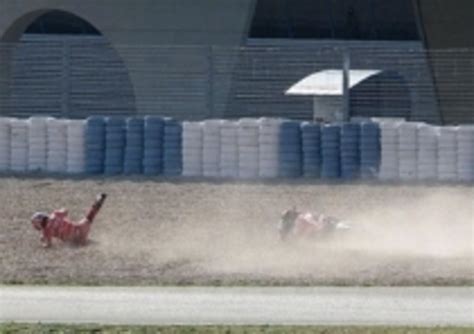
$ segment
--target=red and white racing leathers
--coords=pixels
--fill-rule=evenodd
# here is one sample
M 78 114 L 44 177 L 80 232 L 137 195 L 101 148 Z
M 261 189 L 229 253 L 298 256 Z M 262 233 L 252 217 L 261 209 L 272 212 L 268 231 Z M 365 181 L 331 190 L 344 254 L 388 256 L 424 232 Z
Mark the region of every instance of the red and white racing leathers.
M 87 240 L 92 222 L 102 206 L 106 196 L 102 196 L 97 199 L 89 210 L 86 216 L 77 223 L 74 222 L 69 219 L 67 210 L 63 209 L 53 211 L 48 218 L 47 222 L 42 231 L 42 242 L 47 247 L 51 246 L 53 237 L 66 242 L 77 244 L 84 244 Z

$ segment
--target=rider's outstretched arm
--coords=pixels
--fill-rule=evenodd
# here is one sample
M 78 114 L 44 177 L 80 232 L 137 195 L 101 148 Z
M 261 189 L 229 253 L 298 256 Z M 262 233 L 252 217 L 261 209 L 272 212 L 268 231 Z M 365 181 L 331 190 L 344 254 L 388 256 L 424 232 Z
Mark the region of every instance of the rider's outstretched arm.
M 49 230 L 43 230 L 41 239 L 41 243 L 44 248 L 48 248 L 52 246 L 52 238 L 51 234 Z
M 100 210 L 107 196 L 105 193 L 103 193 L 98 195 L 95 201 L 89 210 L 86 216 L 86 219 L 87 223 L 92 224 L 93 221 L 96 216 Z

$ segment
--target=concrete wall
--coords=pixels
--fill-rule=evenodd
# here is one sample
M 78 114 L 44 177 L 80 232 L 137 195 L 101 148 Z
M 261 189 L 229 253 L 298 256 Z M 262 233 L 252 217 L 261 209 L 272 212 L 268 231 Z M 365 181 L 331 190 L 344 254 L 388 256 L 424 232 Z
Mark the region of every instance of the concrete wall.
M 419 20 L 419 26 L 422 33 L 425 45 L 428 50 L 445 50 L 430 54 L 429 59 L 437 89 L 439 103 L 443 114 L 444 121 L 450 123 L 474 123 L 474 28 L 474 1 L 470 0 L 414 0 Z M 450 51 L 456 48 L 464 51 Z
M 12 42 L 17 41 L 28 25 L 38 17 L 50 10 L 63 10 L 83 18 L 97 28 L 114 45 L 122 44 L 133 45 L 156 44 L 175 44 L 238 45 L 245 38 L 249 23 L 249 14 L 253 12 L 254 0 L 234 0 L 230 1 L 214 0 L 65 0 L 0 0 L 0 32 L 1 40 Z
M 158 89 L 157 78 L 148 76 L 142 69 L 163 66 L 161 58 L 150 47 L 148 54 L 138 56 L 132 51 L 134 47 L 158 45 L 238 46 L 246 39 L 256 0 L 235 0 L 229 1 L 213 0 L 49 0 L 0 0 L 0 41 L 4 45 L 0 57 L 0 95 L 3 101 L 0 106 L 5 109 L 5 99 L 8 95 L 10 70 L 8 65 L 12 54 L 4 44 L 18 42 L 26 28 L 37 18 L 51 10 L 61 10 L 77 15 L 98 29 L 117 51 L 128 69 L 135 92 L 137 113 L 162 113 L 162 110 L 153 110 L 151 105 L 146 103 L 147 97 L 165 94 Z M 182 68 L 187 66 L 186 57 L 170 59 L 164 66 Z M 230 88 L 230 77 L 222 79 L 222 88 Z M 214 110 L 215 116 L 219 116 L 222 110 Z M 231 59 L 227 66 L 233 66 Z M 194 107 L 189 105 L 189 110 Z

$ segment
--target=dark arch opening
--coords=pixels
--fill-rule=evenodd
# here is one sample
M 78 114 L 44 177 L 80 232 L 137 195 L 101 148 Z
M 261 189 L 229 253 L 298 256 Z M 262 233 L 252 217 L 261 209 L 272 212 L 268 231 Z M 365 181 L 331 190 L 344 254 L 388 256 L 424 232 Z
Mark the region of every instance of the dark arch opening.
M 102 35 L 95 27 L 85 20 L 77 16 L 67 12 L 57 10 L 53 10 L 37 18 L 33 23 L 29 25 L 25 31 L 25 34 L 54 34 L 59 35 L 63 34 L 74 35 Z
M 409 121 L 411 115 L 411 96 L 409 87 L 404 78 L 395 71 L 386 71 L 365 80 L 358 85 L 351 89 L 350 96 L 350 108 L 352 117 L 391 117 L 404 118 Z
M 42 10 L 37 12 L 27 14 L 17 20 L 10 29 L 19 41 L 15 43 L 10 55 L 8 115 L 17 116 L 46 115 L 58 117 L 81 118 L 96 114 L 107 115 L 128 115 L 136 113 L 135 96 L 128 70 L 118 51 L 97 28 L 87 21 L 71 13 L 58 10 Z

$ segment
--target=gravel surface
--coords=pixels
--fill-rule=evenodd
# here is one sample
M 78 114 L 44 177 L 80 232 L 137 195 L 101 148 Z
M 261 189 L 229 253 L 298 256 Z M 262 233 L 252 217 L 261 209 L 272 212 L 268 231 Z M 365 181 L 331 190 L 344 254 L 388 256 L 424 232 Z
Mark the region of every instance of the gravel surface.
M 269 182 L 212 182 L 195 180 L 151 179 L 142 178 L 78 179 L 2 176 L 0 183 L 0 283 L 11 284 L 174 285 L 474 285 L 474 187 L 465 185 L 326 184 L 306 180 Z M 30 225 L 29 218 L 34 211 L 68 207 L 71 217 L 79 220 L 98 192 L 106 192 L 110 196 L 93 226 L 90 243 L 85 247 L 77 248 L 56 241 L 52 249 L 42 249 L 39 240 L 40 236 Z M 275 228 L 280 212 L 294 204 L 300 209 L 318 211 L 350 220 L 353 228 L 349 233 L 327 240 L 280 243 Z

